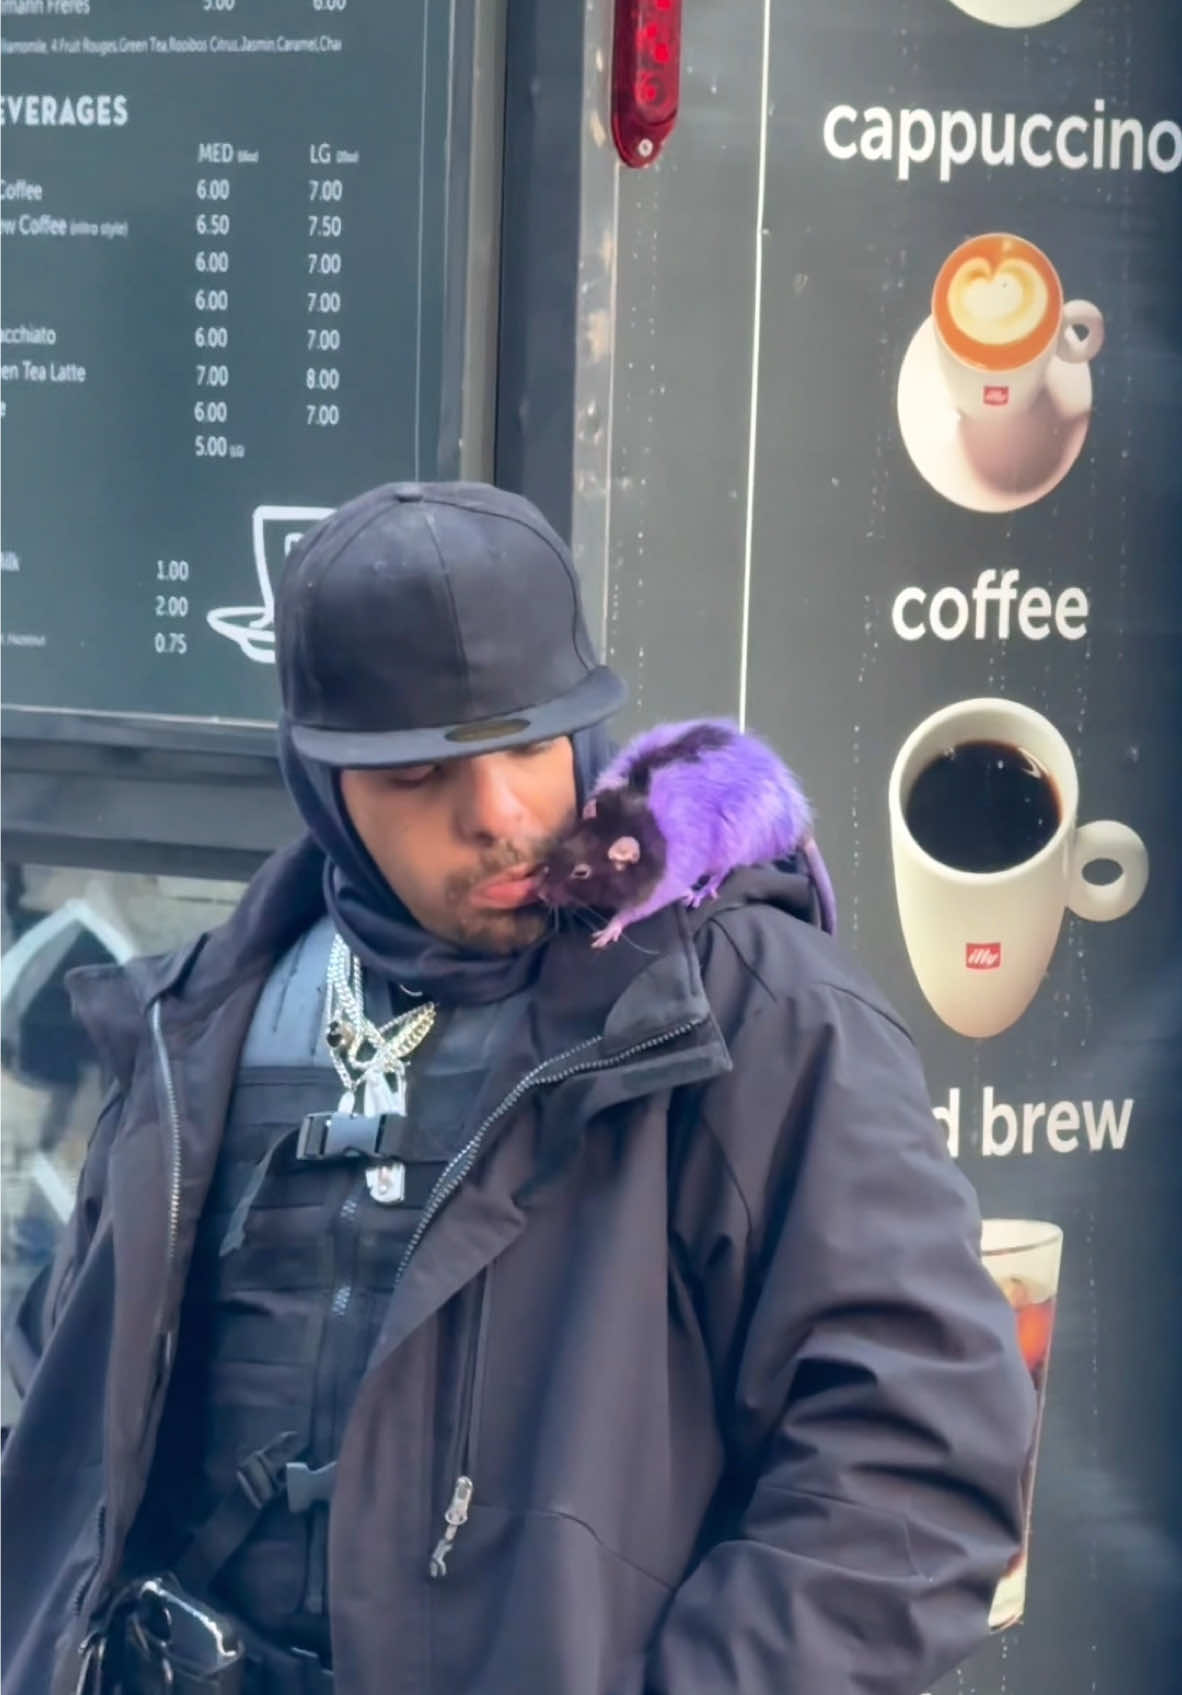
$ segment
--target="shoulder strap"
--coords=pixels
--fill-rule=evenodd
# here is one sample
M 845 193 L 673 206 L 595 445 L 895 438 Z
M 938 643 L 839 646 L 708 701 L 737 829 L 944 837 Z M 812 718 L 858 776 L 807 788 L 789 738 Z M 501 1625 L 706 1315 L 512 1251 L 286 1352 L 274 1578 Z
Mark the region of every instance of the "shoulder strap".
M 293 1512 L 305 1510 L 316 1500 L 329 1499 L 335 1464 L 312 1473 L 307 1466 L 292 1463 L 299 1445 L 295 1432 L 287 1431 L 247 1457 L 238 1468 L 234 1484 L 192 1536 L 171 1569 L 184 1588 L 203 1595 L 211 1581 L 248 1538 L 266 1509 L 286 1491 Z

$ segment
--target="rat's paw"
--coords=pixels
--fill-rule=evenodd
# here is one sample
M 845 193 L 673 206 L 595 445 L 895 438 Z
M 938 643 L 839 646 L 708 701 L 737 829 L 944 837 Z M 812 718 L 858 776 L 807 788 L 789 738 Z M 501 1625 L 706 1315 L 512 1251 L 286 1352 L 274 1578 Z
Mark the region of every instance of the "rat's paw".
M 593 948 L 601 949 L 619 940 L 623 933 L 624 926 L 618 918 L 610 921 L 593 939 L 591 944 Z

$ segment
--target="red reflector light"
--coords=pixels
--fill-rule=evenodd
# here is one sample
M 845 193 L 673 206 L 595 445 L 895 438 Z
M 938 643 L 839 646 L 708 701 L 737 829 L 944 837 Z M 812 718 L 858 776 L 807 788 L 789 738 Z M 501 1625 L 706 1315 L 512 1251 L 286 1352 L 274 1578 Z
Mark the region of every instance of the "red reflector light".
M 638 168 L 653 163 L 674 126 L 678 112 L 682 17 L 682 0 L 617 0 L 613 54 L 612 129 L 618 152 L 625 165 Z

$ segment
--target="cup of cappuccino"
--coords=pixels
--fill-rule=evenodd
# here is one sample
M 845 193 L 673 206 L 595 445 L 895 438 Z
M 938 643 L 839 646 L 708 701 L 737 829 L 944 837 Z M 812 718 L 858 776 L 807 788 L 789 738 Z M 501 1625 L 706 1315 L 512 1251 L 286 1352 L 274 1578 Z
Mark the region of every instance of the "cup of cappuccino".
M 992 1037 L 1012 1025 L 1028 1008 L 1048 968 L 1066 908 L 1082 918 L 1105 922 L 1125 915 L 1139 902 L 1148 881 L 1148 853 L 1138 834 L 1123 824 L 1104 820 L 1078 825 L 1078 778 L 1070 749 L 1059 731 L 1037 712 L 1005 698 L 982 698 L 955 703 L 933 714 L 908 737 L 896 758 L 889 784 L 889 822 L 896 897 L 907 952 L 924 995 L 941 1020 L 964 1037 Z M 1106 884 L 1088 881 L 1085 868 L 1097 861 L 1115 862 L 1119 874 Z
M 943 263 L 933 288 L 931 310 L 940 367 L 954 406 L 967 418 L 998 421 L 1030 409 L 1044 387 L 1047 370 L 1054 357 L 1076 365 L 1092 360 L 1103 346 L 1104 324 L 1099 308 L 1084 300 L 1065 301 L 1061 280 L 1047 256 L 1037 246 L 1011 234 L 986 234 L 962 243 Z

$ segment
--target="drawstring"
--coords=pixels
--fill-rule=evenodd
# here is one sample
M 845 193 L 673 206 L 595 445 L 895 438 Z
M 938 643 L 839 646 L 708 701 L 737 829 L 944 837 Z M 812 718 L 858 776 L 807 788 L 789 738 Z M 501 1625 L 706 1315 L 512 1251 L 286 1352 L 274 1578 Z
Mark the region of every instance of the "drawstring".
M 457 1451 L 462 1457 L 460 1474 L 456 1477 L 451 1497 L 444 1513 L 444 1530 L 432 1553 L 429 1564 L 429 1575 L 436 1580 L 447 1576 L 447 1561 L 453 1550 L 460 1530 L 467 1521 L 476 1486 L 470 1474 L 475 1470 L 475 1443 L 480 1424 L 487 1342 L 491 1312 L 491 1266 L 483 1273 L 475 1347 L 471 1355 L 472 1367 L 464 1398 L 466 1404 Z
M 242 1246 L 247 1217 L 268 1174 L 275 1155 L 285 1142 L 296 1140 L 300 1134 L 299 1129 L 282 1131 L 271 1143 L 251 1174 L 245 1189 L 234 1209 L 220 1247 L 219 1257 L 225 1257 Z

